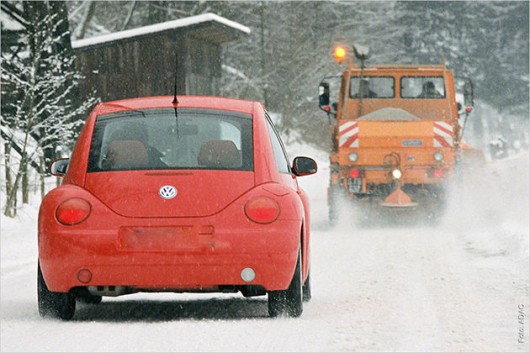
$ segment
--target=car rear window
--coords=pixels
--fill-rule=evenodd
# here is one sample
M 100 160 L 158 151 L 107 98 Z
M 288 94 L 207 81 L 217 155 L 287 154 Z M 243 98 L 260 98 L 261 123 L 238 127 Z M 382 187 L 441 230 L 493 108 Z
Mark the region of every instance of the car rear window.
M 92 139 L 88 167 L 88 172 L 95 172 L 119 170 L 164 169 L 204 169 L 253 171 L 252 119 L 250 114 L 217 110 L 199 109 L 145 109 L 101 115 L 97 119 Z

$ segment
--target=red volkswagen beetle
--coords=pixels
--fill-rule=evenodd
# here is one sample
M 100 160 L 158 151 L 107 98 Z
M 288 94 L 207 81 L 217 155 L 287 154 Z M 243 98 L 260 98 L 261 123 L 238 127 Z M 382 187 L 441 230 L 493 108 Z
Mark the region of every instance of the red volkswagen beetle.
M 282 142 L 263 106 L 257 102 L 225 98 L 181 96 L 175 105 L 172 97 L 148 97 L 102 103 L 95 107 L 82 130 L 71 158 L 55 161 L 50 168 L 52 175 L 63 176 L 62 185 L 48 192 L 41 204 L 38 223 L 38 305 L 40 315 L 69 320 L 75 315 L 76 300 L 97 304 L 105 296 L 116 296 L 139 292 L 241 292 L 245 297 L 267 295 L 270 316 L 301 316 L 304 302 L 310 299 L 310 223 L 308 198 L 297 182 L 297 177 L 315 173 L 318 167 L 312 158 L 295 157 L 291 166 Z

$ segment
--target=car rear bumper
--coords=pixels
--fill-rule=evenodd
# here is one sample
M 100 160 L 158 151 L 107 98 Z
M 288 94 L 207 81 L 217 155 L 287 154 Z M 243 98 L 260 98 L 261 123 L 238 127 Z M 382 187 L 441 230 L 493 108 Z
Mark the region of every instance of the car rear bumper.
M 279 220 L 271 225 L 252 224 L 236 229 L 226 226 L 195 225 L 183 232 L 181 226 L 169 225 L 169 221 L 162 220 L 157 227 L 122 227 L 112 230 L 105 229 L 86 231 L 72 227 L 57 226 L 47 230 L 39 229 L 39 261 L 48 289 L 57 292 L 66 292 L 75 287 L 85 286 L 122 286 L 150 290 L 183 290 L 214 289 L 218 286 L 231 285 L 248 285 L 261 286 L 267 290 L 282 290 L 287 288 L 292 278 L 300 244 L 300 221 Z M 253 281 L 243 280 L 241 272 L 249 267 L 256 273 Z

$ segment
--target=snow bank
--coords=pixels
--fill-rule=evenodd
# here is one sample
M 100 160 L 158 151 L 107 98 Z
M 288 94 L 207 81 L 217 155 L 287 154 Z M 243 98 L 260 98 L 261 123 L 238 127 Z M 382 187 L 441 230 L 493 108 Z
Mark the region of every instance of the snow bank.
M 487 257 L 508 255 L 517 260 L 528 261 L 529 255 L 529 235 L 530 227 L 529 216 L 530 212 L 529 173 L 529 153 L 526 151 L 506 159 L 491 162 L 465 170 L 460 181 L 450 191 L 448 209 L 443 226 L 449 231 L 460 233 L 465 241 L 469 251 L 482 254 Z

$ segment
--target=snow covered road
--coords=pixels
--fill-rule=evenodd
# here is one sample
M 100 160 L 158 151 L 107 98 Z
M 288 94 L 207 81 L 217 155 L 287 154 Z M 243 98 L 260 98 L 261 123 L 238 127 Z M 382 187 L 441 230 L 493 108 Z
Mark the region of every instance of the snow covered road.
M 473 192 L 468 189 L 455 193 L 446 216 L 438 226 L 378 226 L 359 228 L 345 221 L 332 228 L 327 225 L 325 199 L 326 169 L 323 164 L 319 175 L 303 180 L 313 199 L 312 279 L 313 299 L 306 305 L 300 319 L 268 318 L 266 297 L 246 299 L 239 295 L 171 294 L 139 294 L 104 300 L 100 305 L 80 307 L 71 323 L 39 318 L 36 300 L 36 206 L 24 208 L 17 220 L 1 218 L 1 352 L 66 351 L 70 352 L 129 351 L 225 351 L 272 352 L 295 351 L 313 352 L 396 351 L 419 352 L 528 352 L 530 339 L 528 251 L 529 225 L 528 154 L 501 162 L 492 178 L 475 180 Z

